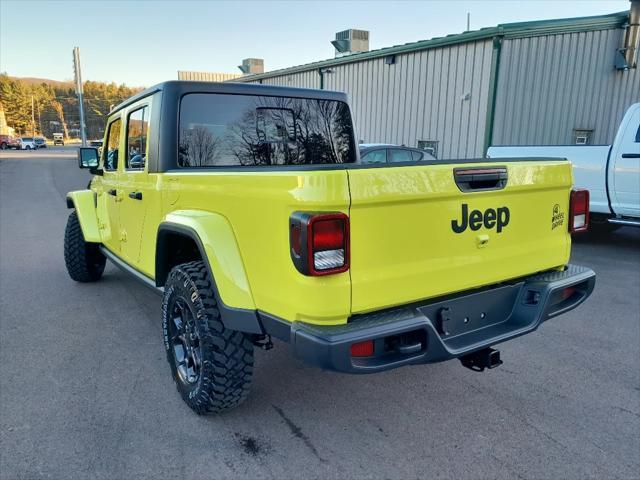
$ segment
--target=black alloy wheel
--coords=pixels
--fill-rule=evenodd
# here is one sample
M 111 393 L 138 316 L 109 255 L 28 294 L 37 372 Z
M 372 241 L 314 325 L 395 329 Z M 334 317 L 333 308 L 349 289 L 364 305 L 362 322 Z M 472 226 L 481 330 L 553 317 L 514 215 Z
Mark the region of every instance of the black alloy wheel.
M 170 320 L 167 325 L 168 329 L 170 348 L 173 355 L 173 360 L 178 377 L 185 387 L 191 387 L 197 384 L 201 374 L 202 356 L 200 341 L 195 324 L 195 319 L 193 313 L 185 300 L 180 297 L 175 297 L 173 303 L 170 307 Z

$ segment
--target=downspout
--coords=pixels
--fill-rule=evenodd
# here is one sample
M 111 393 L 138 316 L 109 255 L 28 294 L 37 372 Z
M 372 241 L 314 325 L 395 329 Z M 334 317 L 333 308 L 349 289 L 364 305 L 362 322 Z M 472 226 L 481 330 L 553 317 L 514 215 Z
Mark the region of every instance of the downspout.
M 631 0 L 631 4 L 629 14 L 629 21 L 626 29 L 623 48 L 626 62 L 629 68 L 636 68 L 637 63 L 636 60 L 636 55 L 640 40 L 640 0 Z
M 324 88 L 324 72 L 322 68 L 319 68 L 318 71 L 320 82 L 320 87 L 319 87 L 322 91 Z
M 503 37 L 504 36 L 495 36 L 493 39 L 493 48 L 489 84 L 488 103 L 485 126 L 485 134 L 483 150 L 483 156 L 486 156 L 488 148 L 492 145 L 496 105 L 498 78 Z

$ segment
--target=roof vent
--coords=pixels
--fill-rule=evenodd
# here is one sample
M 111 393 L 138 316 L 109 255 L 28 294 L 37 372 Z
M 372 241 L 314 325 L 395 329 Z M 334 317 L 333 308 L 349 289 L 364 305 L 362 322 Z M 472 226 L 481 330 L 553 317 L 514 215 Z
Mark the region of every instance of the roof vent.
M 256 58 L 248 58 L 242 60 L 242 65 L 238 66 L 244 75 L 264 73 L 264 60 Z
M 331 42 L 335 49 L 335 56 L 339 57 L 356 53 L 366 52 L 369 51 L 369 31 L 353 29 L 346 30 L 336 33 L 335 40 Z

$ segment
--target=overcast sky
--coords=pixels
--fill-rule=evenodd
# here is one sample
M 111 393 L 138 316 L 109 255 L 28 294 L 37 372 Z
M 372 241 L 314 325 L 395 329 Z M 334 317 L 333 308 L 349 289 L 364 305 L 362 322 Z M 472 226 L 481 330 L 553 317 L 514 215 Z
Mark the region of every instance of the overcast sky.
M 133 86 L 148 86 L 164 80 L 176 79 L 178 70 L 237 72 L 242 59 L 249 57 L 264 58 L 266 71 L 333 57 L 334 52 L 330 42 L 337 31 L 354 28 L 370 30 L 370 47 L 374 49 L 460 32 L 466 29 L 466 13 L 471 12 L 471 30 L 501 23 L 605 14 L 629 9 L 629 0 L 589 1 L 515 1 L 328 1 L 320 2 L 290 1 L 223 2 L 219 1 L 56 1 L 0 0 L 0 70 L 14 76 L 29 76 L 63 80 L 72 78 L 72 47 L 80 46 L 84 80 L 112 81 Z

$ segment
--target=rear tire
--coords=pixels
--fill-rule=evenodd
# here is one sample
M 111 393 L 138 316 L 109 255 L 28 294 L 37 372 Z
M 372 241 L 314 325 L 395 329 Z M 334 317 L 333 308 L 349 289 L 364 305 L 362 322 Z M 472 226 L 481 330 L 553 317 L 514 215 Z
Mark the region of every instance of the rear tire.
M 238 406 L 248 395 L 252 379 L 253 365 L 253 345 L 246 334 L 226 328 L 222 323 L 211 280 L 204 262 L 198 261 L 178 265 L 172 269 L 165 284 L 162 308 L 163 335 L 167 357 L 177 389 L 187 405 L 198 414 L 220 413 Z
M 0 149 L 3 150 L 7 149 L 7 144 L 4 142 L 0 144 Z
M 69 274 L 72 279 L 79 282 L 93 282 L 99 280 L 103 273 L 106 262 L 106 257 L 99 251 L 99 244 L 86 242 L 83 235 L 75 209 L 69 216 L 65 232 L 64 247 L 64 254 L 66 267 Z

